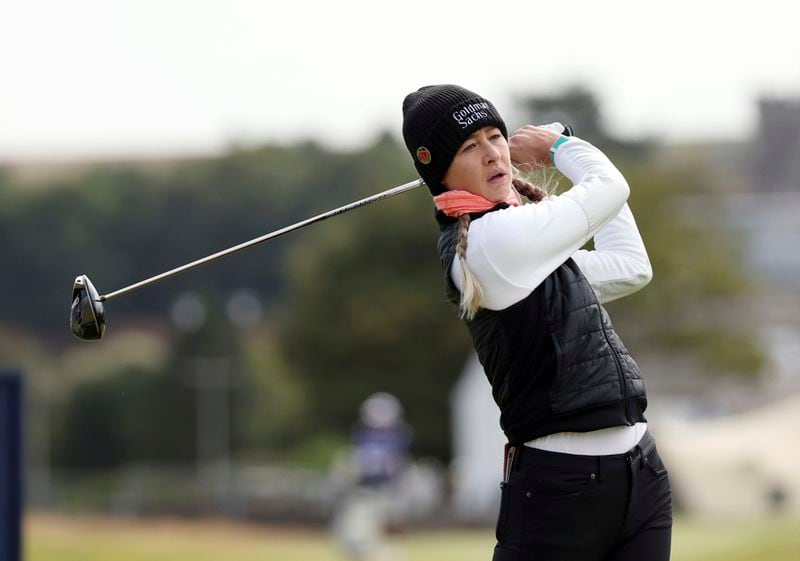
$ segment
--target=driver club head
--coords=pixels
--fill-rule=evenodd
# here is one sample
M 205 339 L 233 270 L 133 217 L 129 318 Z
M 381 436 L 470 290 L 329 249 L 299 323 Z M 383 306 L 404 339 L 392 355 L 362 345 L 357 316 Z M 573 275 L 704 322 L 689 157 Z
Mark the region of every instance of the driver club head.
M 86 275 L 80 275 L 74 280 L 70 318 L 70 326 L 73 333 L 77 338 L 84 340 L 98 340 L 102 338 L 105 331 L 105 313 L 102 301 L 97 291 Z

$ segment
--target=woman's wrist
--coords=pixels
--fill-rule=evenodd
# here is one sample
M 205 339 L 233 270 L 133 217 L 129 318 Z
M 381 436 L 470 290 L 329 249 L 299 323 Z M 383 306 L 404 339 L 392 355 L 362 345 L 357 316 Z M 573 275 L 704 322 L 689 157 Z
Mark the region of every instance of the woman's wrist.
M 549 151 L 550 159 L 550 163 L 552 167 L 557 167 L 556 162 L 556 155 L 560 146 L 569 140 L 570 137 L 564 136 L 562 135 L 557 138 L 552 145 Z
M 551 156 L 550 151 L 552 146 L 562 136 L 547 125 L 540 127 L 532 125 L 526 125 L 513 133 L 508 141 L 512 163 L 524 172 L 541 167 L 548 167 L 551 163 Z

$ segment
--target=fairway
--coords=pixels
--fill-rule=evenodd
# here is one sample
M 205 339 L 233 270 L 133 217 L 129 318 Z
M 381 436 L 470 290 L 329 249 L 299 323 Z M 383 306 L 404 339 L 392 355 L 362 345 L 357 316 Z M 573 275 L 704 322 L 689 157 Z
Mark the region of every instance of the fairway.
M 338 551 L 325 530 L 289 528 L 213 520 L 142 519 L 138 520 L 92 517 L 68 517 L 60 515 L 37 513 L 27 516 L 25 528 L 25 561 L 215 561 L 265 560 L 270 561 L 344 561 L 348 559 Z M 675 523 L 672 561 L 800 561 L 800 520 L 777 518 L 759 521 L 692 521 L 681 519 Z M 488 561 L 491 557 L 493 533 L 490 529 L 411 532 L 394 537 L 387 559 L 393 561 Z

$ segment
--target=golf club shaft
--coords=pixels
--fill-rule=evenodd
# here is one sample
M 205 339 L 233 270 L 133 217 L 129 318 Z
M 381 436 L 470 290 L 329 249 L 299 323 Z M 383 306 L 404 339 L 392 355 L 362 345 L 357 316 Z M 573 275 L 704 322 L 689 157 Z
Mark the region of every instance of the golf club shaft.
M 304 220 L 205 257 L 186 264 L 99 297 L 99 301 L 105 301 L 127 293 L 222 257 L 245 249 L 255 245 L 275 238 L 292 231 L 354 209 L 419 187 L 424 184 L 422 179 L 415 180 L 398 186 L 357 201 Z

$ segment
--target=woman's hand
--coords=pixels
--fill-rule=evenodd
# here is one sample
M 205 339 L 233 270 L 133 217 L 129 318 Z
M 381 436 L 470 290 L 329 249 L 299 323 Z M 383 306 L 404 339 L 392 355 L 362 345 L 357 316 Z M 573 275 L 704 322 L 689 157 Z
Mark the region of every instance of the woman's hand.
M 523 171 L 530 171 L 535 168 L 548 166 L 552 165 L 550 154 L 551 148 L 560 135 L 551 128 L 531 125 L 526 125 L 513 133 L 508 141 L 512 165 Z

